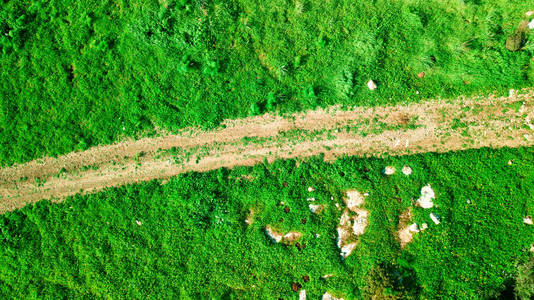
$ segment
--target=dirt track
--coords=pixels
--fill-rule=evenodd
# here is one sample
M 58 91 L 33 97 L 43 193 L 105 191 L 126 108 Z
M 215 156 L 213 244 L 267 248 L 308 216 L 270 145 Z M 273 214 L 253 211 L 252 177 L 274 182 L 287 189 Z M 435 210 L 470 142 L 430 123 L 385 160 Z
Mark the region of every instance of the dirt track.
M 526 90 L 512 97 L 494 97 L 430 101 L 417 104 L 369 108 L 357 108 L 347 111 L 334 107 L 324 110 L 309 111 L 285 117 L 268 115 L 238 120 L 226 120 L 220 129 L 206 132 L 195 129 L 186 129 L 180 134 L 122 142 L 112 145 L 95 147 L 83 152 L 75 152 L 56 158 L 46 158 L 0 170 L 0 213 L 19 208 L 29 203 L 44 199 L 58 200 L 80 192 L 85 193 L 97 191 L 108 187 L 155 179 L 164 179 L 189 171 L 207 171 L 223 167 L 248 166 L 267 160 L 272 161 L 279 158 L 309 157 L 324 153 L 325 159 L 330 160 L 342 155 L 379 156 L 383 154 L 398 155 L 426 152 L 440 152 L 485 147 L 514 147 L 534 145 L 534 109 L 534 90 Z

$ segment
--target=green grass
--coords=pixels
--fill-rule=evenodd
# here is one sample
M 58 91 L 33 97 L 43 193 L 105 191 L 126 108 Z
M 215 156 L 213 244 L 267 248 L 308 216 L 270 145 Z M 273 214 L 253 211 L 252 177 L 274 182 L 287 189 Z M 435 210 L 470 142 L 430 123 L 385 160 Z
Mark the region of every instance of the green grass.
M 514 31 L 531 3 L 522 0 L 454 1 L 381 0 L 373 1 L 274 0 L 270 1 L 236 0 L 198 1 L 194 0 L 86 1 L 10 0 L 0 6 L 0 165 L 4 166 L 48 155 L 57 155 L 103 143 L 110 143 L 122 137 L 154 134 L 155 126 L 173 131 L 188 126 L 216 127 L 225 118 L 234 118 L 274 111 L 285 113 L 335 104 L 352 105 L 374 105 L 417 101 L 422 98 L 447 97 L 495 90 L 499 93 L 509 89 L 532 85 L 534 76 L 532 36 L 523 51 L 511 52 L 505 49 L 505 39 Z M 377 82 L 379 88 L 371 93 L 365 85 L 370 78 Z M 423 80 L 415 75 L 425 71 Z
M 482 299 L 513 294 L 516 277 L 518 289 L 525 295 L 529 285 L 527 261 L 533 257 L 528 251 L 534 236 L 534 227 L 523 224 L 522 217 L 534 214 L 534 152 L 532 148 L 493 150 L 485 149 L 443 154 L 429 154 L 379 159 L 345 158 L 329 164 L 316 157 L 295 167 L 295 160 L 277 161 L 273 164 L 180 175 L 161 185 L 156 181 L 106 190 L 98 194 L 73 197 L 58 205 L 45 201 L 0 216 L 0 298 L 108 298 L 259 299 L 296 298 L 290 283 L 299 282 L 313 300 L 327 291 L 349 299 L 388 294 L 394 298 L 449 299 Z M 370 193 L 365 205 L 370 213 L 369 224 L 355 252 L 344 261 L 340 259 L 335 237 L 335 228 L 341 213 L 336 207 L 348 187 Z M 414 208 L 414 221 L 430 223 L 428 230 L 416 235 L 411 244 L 401 251 L 395 236 L 399 215 L 419 197 L 421 187 L 430 183 L 436 192 L 435 208 L 430 209 Z M 284 231 L 295 230 L 303 232 L 304 249 L 272 243 L 265 235 L 264 228 L 269 223 Z M 405 163 L 415 171 L 409 178 L 398 172 L 388 178 L 381 172 L 386 165 L 394 165 L 399 171 Z M 328 206 L 320 216 L 311 215 L 307 207 L 309 196 Z M 256 211 L 255 222 L 248 228 L 244 221 L 251 207 Z M 434 226 L 429 217 L 430 211 L 439 214 L 442 223 Z M 320 277 L 326 274 L 336 274 L 326 281 Z M 308 185 L 317 189 L 312 194 L 307 191 Z M 306 284 L 302 279 L 306 274 L 311 278 Z M 285 205 L 290 208 L 289 213 L 284 212 Z

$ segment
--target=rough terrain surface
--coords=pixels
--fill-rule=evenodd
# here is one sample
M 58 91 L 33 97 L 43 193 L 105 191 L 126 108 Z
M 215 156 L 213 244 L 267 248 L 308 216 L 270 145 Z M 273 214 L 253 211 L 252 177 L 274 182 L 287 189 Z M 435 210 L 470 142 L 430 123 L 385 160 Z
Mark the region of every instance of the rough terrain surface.
M 285 116 L 266 115 L 238 120 L 227 120 L 218 130 L 204 131 L 192 128 L 185 129 L 179 134 L 125 141 L 112 145 L 100 146 L 54 158 L 48 157 L 0 170 L 0 213 L 16 209 L 41 199 L 61 200 L 73 194 L 95 192 L 104 188 L 157 179 L 165 179 L 178 174 L 191 171 L 203 172 L 223 167 L 248 166 L 267 161 L 289 158 L 303 158 L 323 154 L 326 161 L 345 155 L 371 156 L 412 154 L 426 152 L 441 152 L 486 147 L 517 147 L 534 145 L 534 90 L 511 92 L 509 97 L 479 97 L 450 100 L 434 100 L 413 104 L 344 110 L 338 106 Z

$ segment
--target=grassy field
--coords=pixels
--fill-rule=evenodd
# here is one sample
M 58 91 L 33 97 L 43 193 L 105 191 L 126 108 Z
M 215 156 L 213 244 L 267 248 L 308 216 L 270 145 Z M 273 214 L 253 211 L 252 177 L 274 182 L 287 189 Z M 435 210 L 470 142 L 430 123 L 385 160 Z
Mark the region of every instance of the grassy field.
M 46 155 L 57 155 L 103 143 L 110 143 L 122 137 L 153 134 L 156 127 L 174 131 L 187 126 L 216 127 L 223 118 L 237 118 L 271 111 L 290 112 L 335 104 L 354 105 L 374 105 L 416 101 L 421 98 L 454 96 L 524 87 L 532 84 L 534 77 L 532 37 L 522 51 L 510 52 L 505 48 L 506 38 L 515 31 L 526 10 L 532 8 L 528 1 L 493 0 L 489 1 L 401 0 L 356 1 L 290 0 L 255 1 L 249 0 L 202 1 L 198 0 L 78 1 L 10 0 L 0 5 L 0 166 L 27 161 Z M 377 83 L 378 89 L 371 93 L 365 84 L 370 78 Z M 416 76 L 424 71 L 424 79 Z
M 532 148 L 494 150 L 485 149 L 443 154 L 429 154 L 378 159 L 344 158 L 329 165 L 318 158 L 303 162 L 297 167 L 294 160 L 277 161 L 273 164 L 219 170 L 207 173 L 190 173 L 173 178 L 163 185 L 156 181 L 107 190 L 98 194 L 72 197 L 60 204 L 43 202 L 0 216 L 0 297 L 5 298 L 90 298 L 272 299 L 297 297 L 291 283 L 299 283 L 313 300 L 327 291 L 347 299 L 387 296 L 391 299 L 479 299 L 520 295 L 528 299 L 533 286 L 532 271 L 534 256 L 529 249 L 534 240 L 534 227 L 522 223 L 526 215 L 534 216 L 534 152 Z M 350 187 L 369 194 L 364 205 L 370 213 L 368 226 L 353 254 L 342 262 L 336 243 L 336 228 L 341 212 L 335 206 Z M 436 192 L 435 207 L 431 209 L 413 208 L 413 222 L 429 223 L 429 228 L 415 235 L 414 240 L 402 250 L 396 238 L 399 215 L 419 197 L 421 188 L 429 183 Z M 276 226 L 283 231 L 296 230 L 302 232 L 301 248 L 272 243 L 263 232 L 266 225 Z M 399 172 L 391 176 L 382 175 L 382 169 L 389 164 L 399 169 L 406 164 L 414 169 L 413 175 L 406 176 Z M 307 205 L 309 196 L 326 205 L 326 210 L 319 215 L 311 215 Z M 441 224 L 435 226 L 428 216 L 431 211 L 441 217 Z M 255 212 L 254 221 L 250 227 L 244 222 L 251 208 Z M 334 274 L 332 278 L 322 279 L 325 274 Z

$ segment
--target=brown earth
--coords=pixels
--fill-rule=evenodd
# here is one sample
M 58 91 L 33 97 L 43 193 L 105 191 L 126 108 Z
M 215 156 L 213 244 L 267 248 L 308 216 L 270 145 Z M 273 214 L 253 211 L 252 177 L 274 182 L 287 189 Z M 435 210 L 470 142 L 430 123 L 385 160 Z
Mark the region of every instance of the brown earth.
M 223 167 L 246 166 L 282 158 L 303 158 L 324 154 L 325 160 L 331 160 L 343 155 L 371 156 L 412 154 L 426 152 L 443 152 L 473 148 L 530 146 L 534 144 L 534 125 L 529 122 L 534 119 L 534 90 L 529 89 L 507 97 L 489 97 L 461 98 L 453 100 L 435 100 L 415 104 L 343 110 L 337 106 L 285 116 L 266 115 L 238 120 L 226 120 L 218 130 L 206 131 L 192 128 L 184 129 L 178 134 L 124 141 L 113 145 L 99 146 L 80 152 L 75 152 L 55 158 L 49 157 L 6 168 L 0 169 L 0 213 L 23 207 L 27 204 L 43 199 L 58 201 L 75 194 L 95 192 L 104 188 L 157 179 L 163 180 L 181 173 L 192 171 L 203 172 Z

